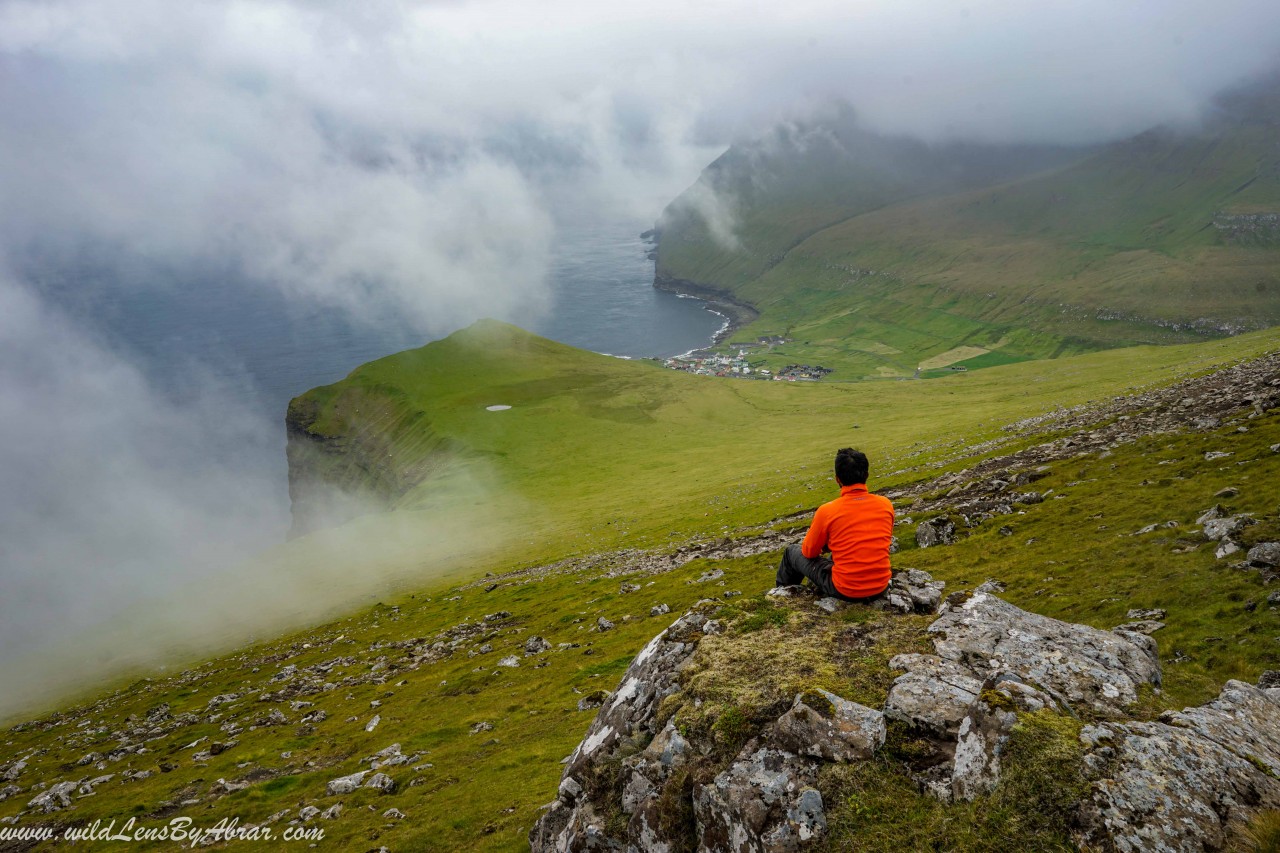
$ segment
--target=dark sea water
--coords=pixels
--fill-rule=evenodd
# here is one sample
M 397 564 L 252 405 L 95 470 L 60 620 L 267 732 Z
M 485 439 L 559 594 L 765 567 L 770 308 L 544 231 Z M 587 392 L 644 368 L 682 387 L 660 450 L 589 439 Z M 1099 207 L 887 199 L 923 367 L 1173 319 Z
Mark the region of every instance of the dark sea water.
M 273 288 L 245 281 L 228 271 L 132 269 L 133 286 L 120 286 L 118 266 L 105 273 L 83 260 L 41 277 L 44 294 L 144 371 L 160 393 L 182 396 L 196 375 L 211 375 L 272 425 L 275 434 L 260 447 L 241 449 L 258 465 L 277 469 L 281 499 L 287 501 L 283 419 L 289 399 L 313 387 L 337 381 L 364 362 L 429 342 L 433 336 L 394 320 L 375 324 L 348 317 L 343 312 L 284 298 Z M 544 316 L 515 322 L 539 334 L 588 350 L 629 357 L 670 356 L 706 344 L 724 320 L 696 301 L 653 289 L 653 266 L 638 235 L 647 225 L 634 222 L 598 222 L 562 228 L 552 249 L 551 308 Z M 435 338 L 454 330 L 436 330 Z

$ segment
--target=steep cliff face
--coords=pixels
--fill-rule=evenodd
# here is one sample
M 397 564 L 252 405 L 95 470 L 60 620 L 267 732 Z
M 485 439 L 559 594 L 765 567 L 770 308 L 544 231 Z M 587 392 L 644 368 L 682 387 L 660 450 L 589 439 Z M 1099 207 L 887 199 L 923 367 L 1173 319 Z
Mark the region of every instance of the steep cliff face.
M 286 417 L 287 451 L 292 518 L 291 537 L 340 523 L 367 512 L 392 508 L 406 493 L 452 462 L 456 449 L 451 442 L 433 433 L 427 413 L 409 408 L 393 394 L 370 393 L 358 387 L 325 386 L 291 400 Z

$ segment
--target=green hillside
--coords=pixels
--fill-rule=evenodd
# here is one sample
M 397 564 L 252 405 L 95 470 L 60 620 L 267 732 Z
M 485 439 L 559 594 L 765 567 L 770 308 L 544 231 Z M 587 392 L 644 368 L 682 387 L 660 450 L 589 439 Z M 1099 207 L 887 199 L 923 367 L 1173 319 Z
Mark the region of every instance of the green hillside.
M 1203 127 L 1192 130 L 1157 130 L 1105 148 L 1056 171 L 961 192 L 938 189 L 921 198 L 900 198 L 843 216 L 778 251 L 780 241 L 760 234 L 794 232 L 789 206 L 768 198 L 738 197 L 741 255 L 756 261 L 726 264 L 723 247 L 679 215 L 665 223 L 658 252 L 658 278 L 688 280 L 726 291 L 762 314 L 734 336 L 737 341 L 779 335 L 792 341 L 761 356 L 761 363 L 772 367 L 799 361 L 838 367 L 832 380 L 911 375 L 919 365 L 976 367 L 1144 343 L 1184 341 L 1280 323 L 1280 150 L 1275 146 L 1277 112 L 1271 88 L 1225 98 Z M 811 162 L 797 156 L 795 191 L 805 196 Z M 730 182 L 714 173 L 701 184 L 701 191 Z M 785 165 L 774 162 L 770 180 L 785 181 Z M 751 165 L 729 157 L 747 174 Z M 827 191 L 846 190 L 837 179 Z
M 635 653 L 684 609 L 707 596 L 723 600 L 734 635 L 775 636 L 797 615 L 761 594 L 772 584 L 777 542 L 798 532 L 805 511 L 832 494 L 828 461 L 833 447 L 854 442 L 872 454 L 874 487 L 903 486 L 1065 434 L 1056 421 L 1008 423 L 1130 391 L 1156 387 L 1280 347 L 1273 331 L 1191 346 L 1141 347 L 1038 364 L 1017 364 L 931 382 L 797 386 L 704 379 L 573 350 L 501 324 L 483 323 L 440 343 L 366 365 L 343 382 L 304 396 L 330 439 L 359 424 L 341 408 L 355 399 L 393 432 L 425 418 L 457 463 L 439 475 L 446 485 L 474 467 L 497 492 L 472 509 L 503 534 L 493 543 L 470 527 L 472 548 L 444 572 L 426 564 L 433 551 L 404 542 L 401 592 L 385 592 L 375 605 L 353 595 L 344 615 L 298 631 L 126 684 L 6 731 L 0 769 L 26 760 L 15 777 L 20 793 L 0 799 L 0 821 L 24 813 L 17 826 L 82 826 L 98 818 L 156 827 L 183 815 L 204 829 L 232 819 L 282 832 L 307 809 L 343 808 L 328 818 L 314 812 L 297 828 L 325 830 L 322 849 L 519 850 L 593 713 L 592 694 L 613 688 Z M 1278 662 L 1272 637 L 1280 628 L 1257 573 L 1223 572 L 1209 548 L 1186 548 L 1188 531 L 1116 538 L 1158 520 L 1190 523 L 1226 485 L 1239 491 L 1230 508 L 1264 517 L 1274 514 L 1280 422 L 1271 414 L 1199 433 L 1151 435 L 1108 451 L 1054 462 L 1036 488 L 1061 494 L 1011 517 L 1016 537 L 983 524 L 949 549 L 904 550 L 895 565 L 924 567 L 956 589 L 995 576 L 1007 582 L 1009 600 L 1039 612 L 1110 628 L 1129 607 L 1167 607 L 1165 691 L 1139 713 L 1203 701 L 1228 677 L 1252 678 Z M 1058 830 L 992 819 L 985 802 L 953 807 L 925 798 L 886 765 L 831 807 L 835 844 L 911 845 L 928 826 L 958 849 L 1036 849 Z M 395 518 L 427 519 L 436 490 L 429 476 L 398 499 L 399 509 L 350 526 L 362 548 L 330 550 L 340 531 L 306 534 L 284 548 L 301 580 L 364 572 L 384 555 L 378 534 Z M 859 653 L 850 671 L 779 674 L 872 700 L 887 688 L 888 658 L 923 641 L 905 633 Z M 68 808 L 43 817 L 26 808 L 39 783 L 86 780 L 111 774 Z M 382 751 L 395 790 L 329 794 L 327 782 L 371 767 L 367 759 Z M 1199 463 L 1209 448 L 1234 454 L 1213 466 Z M 1116 421 L 1104 406 L 1078 423 Z

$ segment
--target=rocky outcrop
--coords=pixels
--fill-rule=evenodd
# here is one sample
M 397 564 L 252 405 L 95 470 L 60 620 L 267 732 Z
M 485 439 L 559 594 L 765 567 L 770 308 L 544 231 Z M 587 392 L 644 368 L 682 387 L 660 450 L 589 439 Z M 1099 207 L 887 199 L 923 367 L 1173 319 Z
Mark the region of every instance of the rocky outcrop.
M 1065 730 L 1079 733 L 1083 795 L 1068 826 L 1078 844 L 1092 849 L 1193 851 L 1222 849 L 1260 809 L 1280 808 L 1280 690 L 1230 681 L 1216 699 L 1202 706 L 1166 713 L 1153 723 L 1126 719 L 1145 691 L 1159 689 L 1160 671 L 1154 639 L 1129 630 L 1105 631 L 1026 612 L 985 591 L 952 595 L 926 633 L 935 653 L 898 654 L 889 665 L 904 672 L 894 680 L 881 712 L 821 689 L 803 692 L 758 735 L 696 782 L 690 769 L 714 759 L 715 745 L 705 734 L 686 733 L 670 718 L 659 725 L 663 700 L 682 690 L 681 672 L 693 662 L 715 616 L 716 602 L 703 601 L 642 649 L 568 761 L 557 795 L 529 836 L 533 851 L 619 850 L 670 851 L 695 839 L 700 853 L 802 850 L 827 832 L 822 766 L 871 760 L 884 745 L 888 720 L 936 746 L 934 761 L 913 773 L 924 791 L 946 801 L 970 800 L 997 791 L 1021 722 L 1027 714 L 1093 720 L 1093 724 L 1070 723 Z M 781 604 L 833 619 L 801 597 Z M 908 586 L 932 590 L 933 580 L 919 571 Z M 673 824 L 673 815 L 684 813 L 696 826 Z M 1135 618 L 1162 615 L 1157 611 L 1134 611 Z
M 1079 838 L 1083 845 L 1122 851 L 1187 851 L 1225 849 L 1258 810 L 1280 808 L 1280 690 L 1266 690 L 1230 680 L 1216 699 L 1200 707 L 1163 715 L 1160 721 L 1085 726 L 1081 734 L 1093 778 L 1089 800 L 1082 805 Z
M 751 739 L 719 772 L 687 790 L 678 786 L 681 769 L 715 751 L 713 742 L 689 742 L 670 720 L 658 725 L 661 702 L 681 689 L 681 672 L 691 662 L 701 638 L 724 629 L 715 615 L 719 603 L 705 599 L 651 641 L 633 661 L 612 699 L 603 706 L 581 743 L 567 761 L 557 796 L 529 835 L 533 851 L 609 850 L 666 851 L 679 845 L 675 828 L 663 814 L 673 800 L 683 801 L 694 817 L 700 852 L 797 851 L 827 830 L 823 801 L 816 784 L 823 763 L 855 762 L 871 758 L 886 740 L 885 714 L 822 689 L 801 693 L 760 737 Z M 934 611 L 944 586 L 924 572 L 909 569 L 896 575 L 890 590 L 875 605 L 891 614 Z M 813 598 L 794 588 L 776 590 L 803 607 Z M 601 783 L 601 778 L 616 761 L 620 774 L 611 785 Z M 839 601 L 833 609 L 814 607 L 818 613 L 840 612 L 848 605 Z M 625 817 L 625 834 L 608 829 L 622 824 L 616 815 Z
M 1104 717 L 1122 716 L 1126 708 L 1137 702 L 1140 686 L 1160 684 L 1160 669 L 1155 643 L 1149 636 L 1134 632 L 1110 632 L 1060 621 L 1024 611 L 990 594 L 977 593 L 948 606 L 929 630 L 939 657 L 968 669 L 981 681 L 1008 672 L 1040 687 L 1069 706 L 1078 707 Z

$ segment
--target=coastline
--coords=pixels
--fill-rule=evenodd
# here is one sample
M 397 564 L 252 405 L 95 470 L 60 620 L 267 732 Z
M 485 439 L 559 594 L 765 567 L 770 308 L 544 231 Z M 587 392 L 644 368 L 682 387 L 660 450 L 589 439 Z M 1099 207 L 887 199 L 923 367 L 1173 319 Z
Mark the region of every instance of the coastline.
M 653 287 L 684 297 L 699 299 L 706 304 L 707 309 L 725 318 L 725 322 L 712 338 L 710 346 L 716 346 L 727 340 L 739 329 L 758 318 L 759 312 L 753 307 L 734 298 L 726 292 L 682 279 L 678 279 L 655 272 Z

